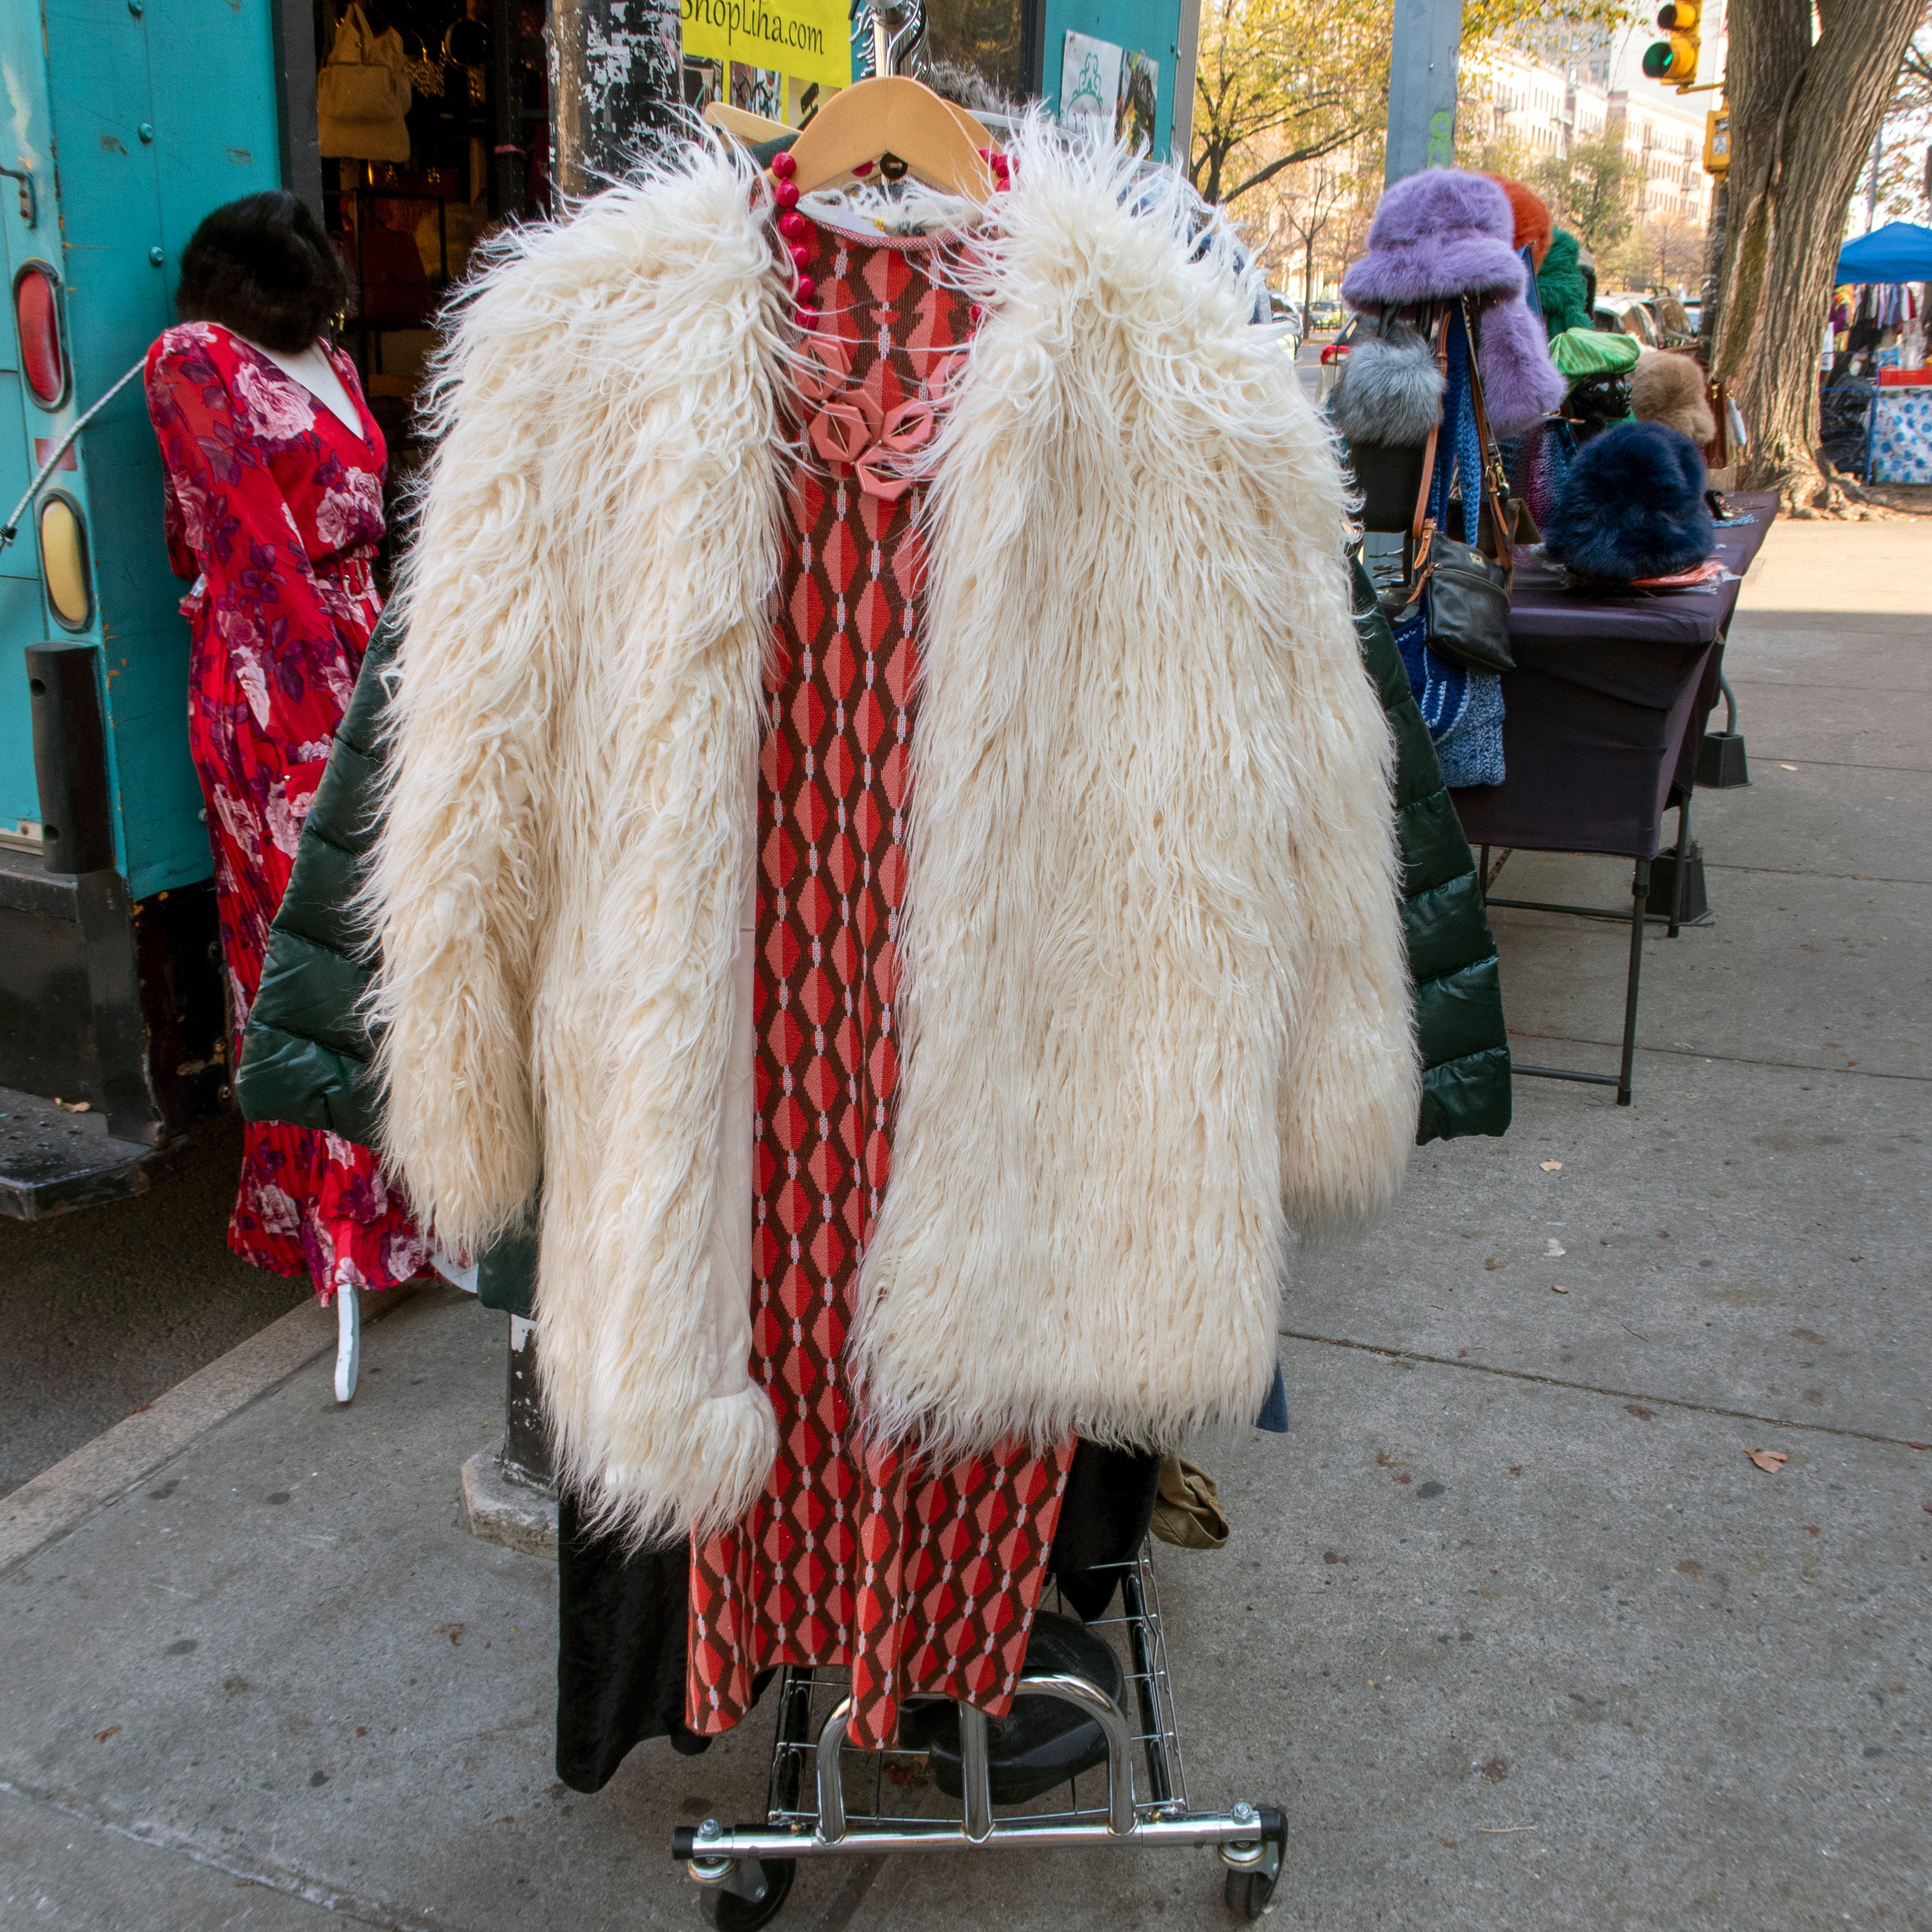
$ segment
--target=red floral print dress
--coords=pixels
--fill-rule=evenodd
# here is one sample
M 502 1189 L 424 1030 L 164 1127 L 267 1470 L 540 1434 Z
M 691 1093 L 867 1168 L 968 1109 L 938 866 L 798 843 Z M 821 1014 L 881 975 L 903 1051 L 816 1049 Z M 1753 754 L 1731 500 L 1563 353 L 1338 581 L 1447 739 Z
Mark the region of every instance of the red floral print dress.
M 934 277 L 941 242 L 863 238 L 821 226 L 812 267 L 823 320 L 807 341 L 795 402 L 805 446 L 791 476 L 759 784 L 752 1371 L 774 1403 L 782 1446 L 765 1495 L 738 1526 L 693 1545 L 686 1721 L 700 1735 L 726 1731 L 747 1713 L 758 1673 L 777 1664 L 851 1667 L 854 1743 L 883 1748 L 896 1736 L 900 1700 L 914 1692 L 966 1698 L 997 1718 L 1006 1714 L 1024 1659 L 1074 1445 L 1036 1456 L 1017 1444 L 938 1468 L 865 1442 L 842 1348 L 852 1324 L 860 1262 L 889 1180 L 897 1066 L 893 1007 L 926 567 L 920 457 L 945 406 L 949 374 L 972 326 L 969 302 Z
M 165 464 L 164 529 L 175 573 L 196 580 L 180 608 L 193 628 L 188 702 L 190 748 L 206 802 L 236 1053 L 260 981 L 269 926 L 287 885 L 299 835 L 381 607 L 370 572 L 374 549 L 384 532 L 381 492 L 387 452 L 348 356 L 328 352 L 362 422 L 359 435 L 258 350 L 220 326 L 196 321 L 170 328 L 148 352 L 147 400 Z M 428 1252 L 400 1196 L 389 1192 L 373 1154 L 333 1135 L 284 1124 L 250 1124 L 229 1243 L 253 1264 L 290 1276 L 308 1273 L 325 1304 L 343 1286 L 384 1288 L 420 1272 Z

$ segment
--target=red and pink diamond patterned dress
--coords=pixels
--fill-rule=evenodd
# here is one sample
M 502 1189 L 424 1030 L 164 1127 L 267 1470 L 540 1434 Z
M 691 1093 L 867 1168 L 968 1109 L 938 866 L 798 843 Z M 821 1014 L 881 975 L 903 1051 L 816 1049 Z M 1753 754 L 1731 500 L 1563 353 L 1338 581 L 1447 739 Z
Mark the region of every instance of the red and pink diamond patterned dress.
M 900 1700 L 914 1692 L 965 1697 L 996 1717 L 1006 1714 L 1022 1663 L 1075 1444 L 1038 1456 L 1018 1445 L 939 1468 L 861 1442 L 842 1349 L 854 1316 L 860 1260 L 886 1186 L 892 1153 L 898 913 L 907 877 L 904 832 L 923 620 L 921 452 L 931 441 L 974 311 L 940 272 L 946 243 L 865 237 L 824 225 L 814 230 L 818 322 L 794 399 L 806 449 L 791 478 L 759 794 L 752 1374 L 766 1387 L 778 1418 L 781 1450 L 765 1495 L 740 1526 L 692 1547 L 687 1724 L 703 1735 L 728 1730 L 748 1712 L 757 1674 L 776 1664 L 851 1666 L 854 1743 L 880 1748 L 896 1738 Z

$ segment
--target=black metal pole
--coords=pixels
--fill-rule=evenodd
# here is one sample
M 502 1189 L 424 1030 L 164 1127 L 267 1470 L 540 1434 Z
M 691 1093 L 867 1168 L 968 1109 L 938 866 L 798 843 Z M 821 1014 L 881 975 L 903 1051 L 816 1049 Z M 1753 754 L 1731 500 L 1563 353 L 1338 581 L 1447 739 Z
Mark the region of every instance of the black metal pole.
M 553 0 L 550 94 L 554 170 L 558 188 L 568 197 L 585 196 L 622 176 L 634 160 L 677 124 L 682 106 L 681 26 L 677 0 Z
M 513 1316 L 511 1318 L 508 1370 L 506 1435 L 500 1461 L 506 1476 L 531 1487 L 547 1488 L 552 1485 L 554 1474 L 549 1438 L 537 1382 L 537 1333 L 533 1322 Z
M 1728 217 L 1728 190 L 1726 178 L 1720 177 L 1713 196 L 1712 215 L 1706 242 L 1705 262 L 1700 286 L 1699 346 L 1708 367 L 1714 355 L 1724 291 L 1723 279 Z
M 527 198 L 527 157 L 524 144 L 520 68 L 518 64 L 514 0 L 491 0 L 490 91 L 491 99 L 492 183 L 495 214 L 500 219 L 514 221 L 525 213 Z

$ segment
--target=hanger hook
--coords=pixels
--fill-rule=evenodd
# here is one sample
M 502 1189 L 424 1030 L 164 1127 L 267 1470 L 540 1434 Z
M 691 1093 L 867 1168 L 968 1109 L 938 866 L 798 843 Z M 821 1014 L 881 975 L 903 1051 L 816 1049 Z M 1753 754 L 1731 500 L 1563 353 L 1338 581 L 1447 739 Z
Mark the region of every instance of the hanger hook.
M 862 78 L 898 74 L 904 59 L 916 50 L 926 33 L 927 18 L 923 0 L 854 0 L 851 16 L 856 59 Z

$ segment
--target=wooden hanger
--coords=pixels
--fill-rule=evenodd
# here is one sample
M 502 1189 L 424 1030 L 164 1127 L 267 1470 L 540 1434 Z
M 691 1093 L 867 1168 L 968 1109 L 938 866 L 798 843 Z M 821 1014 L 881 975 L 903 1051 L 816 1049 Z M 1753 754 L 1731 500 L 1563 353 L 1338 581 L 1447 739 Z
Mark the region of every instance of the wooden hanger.
M 927 184 L 983 205 L 991 198 L 995 182 L 985 153 L 998 145 L 978 121 L 910 76 L 892 76 L 860 81 L 837 94 L 820 108 L 790 150 L 796 166 L 791 178 L 801 194 L 822 188 L 890 152 Z
M 748 146 L 788 136 L 794 131 L 787 124 L 740 109 L 720 100 L 712 100 L 704 107 L 702 118 Z

